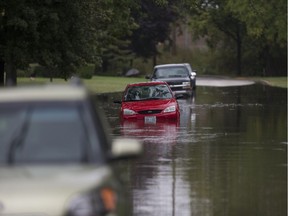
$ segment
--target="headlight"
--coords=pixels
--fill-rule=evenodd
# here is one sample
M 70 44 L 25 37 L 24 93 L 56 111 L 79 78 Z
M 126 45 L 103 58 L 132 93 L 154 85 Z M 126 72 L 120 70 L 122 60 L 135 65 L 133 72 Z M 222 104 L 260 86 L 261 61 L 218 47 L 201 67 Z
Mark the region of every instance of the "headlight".
M 182 84 L 184 89 L 185 88 L 190 88 L 191 87 L 191 83 L 189 82 L 184 82 Z
M 175 112 L 176 110 L 176 106 L 174 105 L 172 106 L 167 107 L 164 111 L 164 113 Z
M 88 194 L 83 194 L 73 197 L 68 205 L 68 216 L 95 216 L 102 215 L 109 212 L 111 213 L 116 211 L 116 195 L 114 191 L 112 189 L 108 188 L 103 188 L 99 191 L 95 191 Z
M 183 82 L 182 85 L 186 86 L 190 86 L 190 82 Z
M 132 115 L 136 114 L 136 112 L 132 110 L 128 109 L 124 109 L 123 111 L 123 115 Z

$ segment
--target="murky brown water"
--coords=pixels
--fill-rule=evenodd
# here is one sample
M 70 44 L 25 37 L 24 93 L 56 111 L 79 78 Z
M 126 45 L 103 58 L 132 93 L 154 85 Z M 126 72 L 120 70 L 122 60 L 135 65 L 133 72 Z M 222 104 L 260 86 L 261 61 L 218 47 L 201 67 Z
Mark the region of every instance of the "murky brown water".
M 125 165 L 124 173 L 133 199 L 133 215 L 142 216 L 161 216 L 244 216 L 287 216 L 287 90 L 259 85 L 251 85 L 239 87 L 197 87 L 195 98 L 179 100 L 181 111 L 180 125 L 172 124 L 144 125 L 140 123 L 127 123 L 120 125 L 118 117 L 119 105 L 113 104 L 114 99 L 119 99 L 120 94 L 101 95 L 99 98 L 111 124 L 113 135 L 135 137 L 143 141 L 144 153 L 142 157 Z

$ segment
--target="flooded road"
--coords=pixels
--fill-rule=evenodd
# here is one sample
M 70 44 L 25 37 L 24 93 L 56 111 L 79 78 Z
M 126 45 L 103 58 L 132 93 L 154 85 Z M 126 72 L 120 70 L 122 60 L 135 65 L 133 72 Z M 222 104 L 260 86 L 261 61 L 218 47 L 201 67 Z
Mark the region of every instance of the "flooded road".
M 120 94 L 100 95 L 99 99 L 111 125 L 113 135 L 137 138 L 143 141 L 144 153 L 142 157 L 131 162 L 124 168 L 133 201 L 133 216 L 157 216 L 161 215 L 170 216 L 251 216 L 287 216 L 287 90 L 256 84 L 250 85 L 232 86 L 224 87 L 199 85 L 193 98 L 179 99 L 181 114 L 180 123 L 145 125 L 140 122 L 127 122 L 120 124 L 118 117 L 119 105 L 113 103 L 113 99 L 120 99 Z

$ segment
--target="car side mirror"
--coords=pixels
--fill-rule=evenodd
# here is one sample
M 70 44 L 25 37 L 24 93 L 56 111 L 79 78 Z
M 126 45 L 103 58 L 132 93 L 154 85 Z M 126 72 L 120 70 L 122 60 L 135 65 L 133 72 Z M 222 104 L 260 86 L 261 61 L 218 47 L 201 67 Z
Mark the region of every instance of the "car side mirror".
M 145 75 L 146 80 L 147 79 L 151 79 L 151 75 Z
M 135 139 L 127 138 L 117 138 L 113 140 L 111 150 L 111 158 L 109 159 L 116 160 L 121 159 L 125 159 L 134 158 L 140 156 L 143 150 L 141 142 Z

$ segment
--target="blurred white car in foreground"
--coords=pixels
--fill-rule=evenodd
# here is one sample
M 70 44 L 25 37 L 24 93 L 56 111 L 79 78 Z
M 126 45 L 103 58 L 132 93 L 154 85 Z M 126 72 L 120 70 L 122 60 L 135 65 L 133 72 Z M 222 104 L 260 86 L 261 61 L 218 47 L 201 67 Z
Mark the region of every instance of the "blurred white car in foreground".
M 83 87 L 74 85 L 52 86 L 4 88 L 0 89 L 0 216 L 7 216 L 29 216 L 87 216 L 110 215 L 129 215 L 128 197 L 123 192 L 123 188 L 110 163 L 113 161 L 136 156 L 141 152 L 141 145 L 136 140 L 126 139 L 117 139 L 111 140 L 107 133 L 107 126 L 103 117 L 91 95 Z

